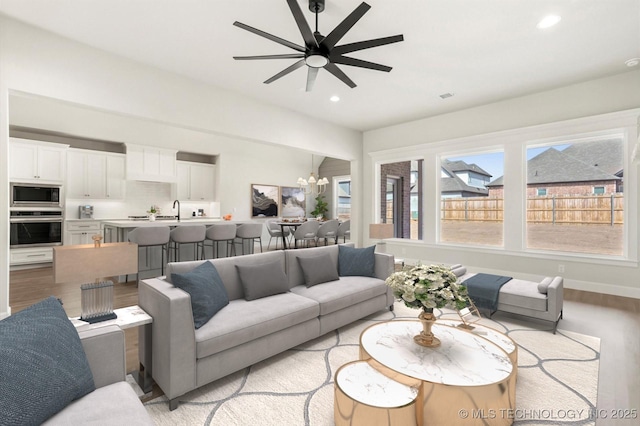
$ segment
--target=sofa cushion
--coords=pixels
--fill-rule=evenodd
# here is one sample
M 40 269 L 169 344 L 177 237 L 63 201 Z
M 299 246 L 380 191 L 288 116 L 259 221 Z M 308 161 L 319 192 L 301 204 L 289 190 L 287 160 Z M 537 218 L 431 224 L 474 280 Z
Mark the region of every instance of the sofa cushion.
M 320 255 L 311 257 L 298 257 L 297 259 L 303 272 L 306 286 L 309 287 L 322 283 L 338 280 L 339 278 L 337 268 L 329 253 L 325 253 Z
M 77 331 L 68 318 L 59 301 L 53 296 L 0 321 L 0 418 L 2 424 L 13 425 L 21 425 L 40 424 L 75 400 L 87 394 L 95 389 L 93 377 Z
M 543 312 L 547 312 L 547 296 L 538 292 L 538 283 L 517 279 L 512 279 L 503 285 L 499 292 L 498 309 L 500 309 L 500 304 L 509 305 Z
M 375 277 L 375 245 L 365 248 L 355 248 L 341 245 L 339 246 L 338 265 L 338 271 L 340 276 L 358 276 Z
M 317 318 L 319 314 L 319 306 L 316 301 L 288 292 L 250 301 L 242 299 L 232 300 L 228 306 L 201 328 L 195 331 L 196 349 L 196 358 L 200 359 L 290 327 Z
M 285 272 L 287 276 L 290 288 L 300 285 L 306 285 L 304 274 L 299 262 L 297 260 L 298 257 L 314 257 L 328 253 L 337 269 L 338 261 L 339 245 L 330 245 L 328 246 L 322 246 L 318 247 L 284 250 L 285 258 L 285 264 L 286 268 Z
M 320 306 L 320 315 L 325 315 L 348 307 L 386 293 L 389 289 L 385 282 L 377 278 L 356 276 L 341 277 L 338 281 L 335 281 L 319 284 L 312 287 L 301 286 L 297 286 L 291 289 L 291 292 L 295 293 L 318 302 Z
M 186 273 L 171 273 L 173 285 L 189 293 L 190 297 L 195 328 L 198 329 L 208 321 L 218 312 L 229 303 L 229 299 L 223 283 L 214 265 L 209 262 L 204 262 L 191 271 Z
M 99 388 L 82 398 L 73 402 L 63 410 L 45 422 L 42 426 L 69 425 L 88 425 L 95 426 L 102 425 L 106 426 L 117 425 L 150 425 L 154 424 L 142 403 L 129 383 L 121 381 L 104 387 Z
M 251 265 L 236 265 L 241 281 L 244 292 L 245 300 L 249 301 L 289 291 L 287 279 L 280 261 Z
M 537 285 L 538 291 L 542 294 L 547 294 L 549 285 L 553 282 L 553 277 L 546 277 Z

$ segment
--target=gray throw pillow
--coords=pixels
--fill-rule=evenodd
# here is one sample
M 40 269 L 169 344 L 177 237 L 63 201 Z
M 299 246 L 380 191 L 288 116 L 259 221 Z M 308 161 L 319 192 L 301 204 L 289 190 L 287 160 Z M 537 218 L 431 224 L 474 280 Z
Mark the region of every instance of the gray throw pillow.
M 5 319 L 0 322 L 0 424 L 5 425 L 38 425 L 60 411 L 73 401 L 95 390 L 93 376 L 78 334 L 58 300 L 52 296 Z
M 228 295 L 218 271 L 212 263 L 207 261 L 197 267 L 188 273 L 175 274 L 171 274 L 171 278 L 174 285 L 190 294 L 195 329 L 198 329 L 211 319 L 216 313 L 229 304 L 229 300 Z
M 338 267 L 339 276 L 360 276 L 375 277 L 375 245 L 365 248 L 355 248 L 341 245 L 339 246 Z
M 244 291 L 245 299 L 249 301 L 277 294 L 284 293 L 289 291 L 287 278 L 285 274 L 280 261 L 254 265 L 236 265 Z
M 309 287 L 322 283 L 338 280 L 339 278 L 337 268 L 329 253 L 324 253 L 326 254 L 310 257 L 297 257 L 298 262 L 303 272 L 306 286 Z

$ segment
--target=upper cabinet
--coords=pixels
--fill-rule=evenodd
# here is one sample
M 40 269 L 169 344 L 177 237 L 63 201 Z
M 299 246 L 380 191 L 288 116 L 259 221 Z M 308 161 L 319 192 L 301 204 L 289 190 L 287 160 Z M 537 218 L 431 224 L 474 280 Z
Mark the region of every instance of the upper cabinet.
M 196 163 L 191 162 L 177 161 L 177 198 L 181 200 L 200 201 L 214 201 L 215 197 L 215 166 L 210 164 Z
M 15 138 L 10 138 L 9 160 L 9 169 L 10 181 L 19 182 L 33 182 L 57 184 L 63 184 L 65 177 L 66 153 L 68 145 L 27 140 Z
M 67 174 L 66 197 L 76 199 L 86 198 L 91 199 L 124 199 L 125 155 L 95 151 L 76 149 L 69 149 Z
M 135 180 L 161 182 L 176 182 L 176 152 L 178 151 L 139 145 L 127 144 L 126 165 L 126 178 L 129 180 Z

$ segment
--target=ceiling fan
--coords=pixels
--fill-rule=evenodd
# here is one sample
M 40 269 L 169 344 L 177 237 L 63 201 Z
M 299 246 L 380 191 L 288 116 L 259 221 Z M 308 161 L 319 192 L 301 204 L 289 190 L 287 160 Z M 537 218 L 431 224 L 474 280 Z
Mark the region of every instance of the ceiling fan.
M 387 72 L 391 71 L 391 67 L 359 59 L 343 56 L 349 53 L 393 43 L 403 41 L 403 35 L 397 35 L 335 46 L 340 40 L 371 7 L 366 2 L 362 3 L 325 37 L 318 32 L 318 14 L 324 10 L 326 0 L 309 0 L 309 8 L 315 15 L 316 31 L 312 32 L 305 18 L 297 0 L 286 0 L 295 20 L 304 41 L 304 45 L 297 44 L 236 21 L 233 25 L 297 51 L 299 53 L 252 56 L 233 56 L 237 60 L 288 59 L 300 59 L 264 82 L 268 84 L 288 74 L 304 65 L 308 67 L 306 91 L 312 90 L 319 69 L 324 68 L 351 88 L 357 86 L 336 64 L 347 65 Z

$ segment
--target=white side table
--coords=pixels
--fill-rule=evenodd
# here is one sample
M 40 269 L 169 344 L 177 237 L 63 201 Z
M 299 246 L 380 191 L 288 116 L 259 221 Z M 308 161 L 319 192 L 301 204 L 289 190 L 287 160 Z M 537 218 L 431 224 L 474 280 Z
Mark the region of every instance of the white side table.
M 137 305 L 116 309 L 113 311 L 117 315 L 117 319 L 108 320 L 91 324 L 87 322 L 80 320 L 79 317 L 70 318 L 71 322 L 75 326 L 77 330 L 86 330 L 98 328 L 110 325 L 117 325 L 123 330 L 130 328 L 143 326 L 139 333 L 139 345 L 142 350 L 138 352 L 141 353 L 143 359 L 140 360 L 138 373 L 133 373 L 134 378 L 145 394 L 151 392 L 153 384 L 150 372 L 152 359 L 151 358 L 151 328 L 153 319 L 150 315 Z

